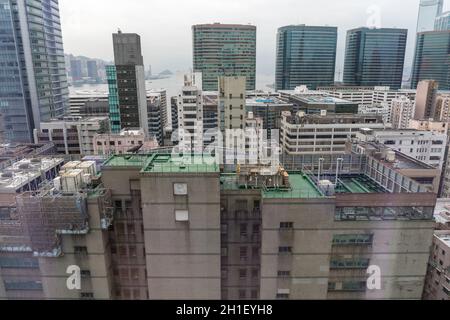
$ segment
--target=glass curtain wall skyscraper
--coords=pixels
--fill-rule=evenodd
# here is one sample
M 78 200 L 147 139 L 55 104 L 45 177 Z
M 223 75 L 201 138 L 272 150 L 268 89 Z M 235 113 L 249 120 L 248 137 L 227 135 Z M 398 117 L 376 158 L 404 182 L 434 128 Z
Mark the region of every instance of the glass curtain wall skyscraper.
M 346 47 L 344 69 L 344 84 L 351 86 L 388 86 L 393 89 L 397 89 L 401 88 L 403 74 L 407 36 L 407 29 L 384 28 L 378 29 L 358 28 L 347 31 Z
M 64 115 L 68 102 L 68 89 L 59 12 L 57 0 L 28 1 L 24 0 L 0 0 L 0 111 L 2 115 L 5 140 L 13 142 L 32 142 L 33 128 L 39 128 L 40 122 L 49 120 L 54 117 Z
M 277 43 L 276 80 L 276 90 L 291 90 L 300 85 L 305 85 L 310 89 L 315 89 L 320 86 L 329 86 L 334 84 L 335 74 L 337 35 L 337 27 L 331 27 L 297 25 L 278 28 Z
M 434 30 L 437 31 L 439 31 L 450 30 L 450 11 L 448 11 L 437 17 L 435 21 L 435 26 Z
M 420 3 L 418 19 L 417 26 L 417 33 L 429 31 L 434 31 L 435 21 L 438 16 L 442 14 L 443 10 L 443 4 L 444 0 L 421 0 Z
M 417 36 L 416 51 L 413 65 L 411 87 L 415 89 L 421 80 L 437 80 L 440 90 L 450 90 L 450 30 L 444 31 L 421 32 Z
M 109 94 L 108 98 L 109 106 L 109 110 L 110 126 L 111 132 L 116 134 L 120 132 L 121 128 L 121 122 L 119 105 L 119 101 L 117 81 L 117 74 L 115 65 L 107 65 L 106 68 L 106 74 L 108 85 Z
M 218 80 L 219 76 L 246 76 L 246 90 L 255 90 L 256 80 L 256 27 L 251 25 L 225 24 L 214 23 L 210 24 L 196 25 L 192 26 L 193 38 L 193 66 L 194 72 L 201 72 L 203 80 L 202 87 L 203 91 L 218 91 Z

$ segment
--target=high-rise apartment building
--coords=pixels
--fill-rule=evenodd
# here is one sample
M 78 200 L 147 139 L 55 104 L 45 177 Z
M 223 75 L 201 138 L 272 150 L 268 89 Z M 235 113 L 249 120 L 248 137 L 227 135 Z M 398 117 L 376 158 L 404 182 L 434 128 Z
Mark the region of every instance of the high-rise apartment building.
M 213 24 L 194 25 L 192 28 L 193 36 L 193 68 L 194 72 L 201 72 L 203 77 L 203 84 L 199 89 L 206 91 L 218 91 L 218 80 L 219 76 L 242 76 L 246 77 L 246 90 L 255 90 L 256 78 L 256 27 L 251 25 L 225 24 L 215 23 Z
M 344 72 L 344 84 L 351 86 L 388 86 L 394 89 L 401 89 L 404 64 L 408 29 L 384 28 L 377 29 L 363 28 L 357 28 L 347 32 Z
M 148 123 L 149 137 L 155 139 L 161 147 L 164 143 L 164 129 L 167 122 L 166 101 L 166 90 L 160 91 L 153 91 L 147 93 L 147 101 Z
M 448 53 L 450 52 L 450 30 L 446 30 L 444 31 L 438 31 L 422 32 L 417 35 L 417 41 L 412 73 L 411 84 L 412 88 L 416 88 L 420 81 L 430 79 L 437 81 L 441 90 L 450 90 L 450 79 L 449 75 L 450 71 L 450 57 Z
M 5 140 L 16 142 L 31 142 L 33 138 L 33 128 L 39 128 L 40 121 L 46 121 L 54 117 L 61 116 L 66 112 L 68 100 L 68 91 L 59 12 L 57 0 L 28 1 L 22 0 L 0 0 L 0 23 L 2 31 L 0 35 L 0 112 L 2 116 L 4 135 Z
M 246 100 L 245 77 L 219 77 L 219 108 L 221 115 L 221 130 L 232 129 L 244 129 L 245 125 L 246 110 L 245 106 Z M 222 123 L 222 118 L 223 120 L 223 126 Z
M 71 71 L 72 81 L 78 81 L 82 79 L 83 77 L 83 72 L 82 61 L 78 59 L 74 59 L 70 61 L 70 65 Z
M 436 230 L 434 235 L 430 258 L 428 265 L 428 270 L 425 283 L 423 298 L 425 300 L 450 300 L 450 230 Z M 448 216 L 448 208 L 447 211 L 446 209 Z
M 443 8 L 444 0 L 420 0 L 419 12 L 417 26 L 417 33 L 430 31 L 434 31 L 435 22 L 437 17 L 442 14 Z
M 99 77 L 98 70 L 97 61 L 93 60 L 89 60 L 86 62 L 87 72 L 87 76 L 92 79 L 98 79 Z
M 410 127 L 410 120 L 414 119 L 415 113 L 415 103 L 403 95 L 402 97 L 398 98 L 392 100 L 392 107 L 390 120 L 393 128 L 396 129 L 406 129 Z
M 180 147 L 186 151 L 193 150 L 200 152 L 203 150 L 203 135 L 204 131 L 203 126 L 203 100 L 201 87 L 202 87 L 202 73 L 192 73 L 194 74 L 184 76 L 184 85 L 180 93 L 177 98 L 177 104 L 178 126 L 177 137 Z
M 145 81 L 145 71 L 142 53 L 140 35 L 132 33 L 122 33 L 119 29 L 118 33 L 113 34 L 113 40 L 115 64 L 117 84 L 117 88 L 120 116 L 121 129 L 135 129 L 142 128 L 147 135 L 148 133 L 148 120 L 146 94 Z
M 429 119 L 434 117 L 434 111 L 435 99 L 439 85 L 436 81 L 432 80 L 424 80 L 419 82 L 417 86 L 415 114 L 414 119 L 419 120 Z
M 319 86 L 329 86 L 334 84 L 336 59 L 337 33 L 337 27 L 322 27 L 300 25 L 286 26 L 278 29 L 277 40 L 276 75 L 276 90 L 292 90 L 301 85 L 305 85 L 310 89 L 314 90 Z
M 448 93 L 438 93 L 435 99 L 434 104 L 434 120 L 438 121 L 449 122 L 450 122 L 450 94 Z

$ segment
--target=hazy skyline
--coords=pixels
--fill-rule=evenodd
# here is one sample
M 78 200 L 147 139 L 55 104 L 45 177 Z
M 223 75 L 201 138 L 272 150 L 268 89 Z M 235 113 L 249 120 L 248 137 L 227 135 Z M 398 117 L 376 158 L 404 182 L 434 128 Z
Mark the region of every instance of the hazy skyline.
M 342 71 L 345 47 L 345 37 L 347 30 L 367 25 L 368 21 L 373 21 L 374 12 L 380 11 L 380 27 L 408 28 L 408 43 L 405 67 L 409 69 L 412 62 L 419 4 L 419 0 L 277 0 L 193 0 L 189 1 L 169 0 L 160 1 L 128 0 L 125 7 L 122 0 L 60 0 L 60 7 L 65 53 L 85 56 L 113 61 L 112 34 L 119 28 L 124 32 L 137 33 L 141 35 L 143 55 L 146 67 L 151 64 L 154 73 L 167 69 L 174 70 L 186 70 L 192 67 L 192 37 L 191 26 L 195 24 L 216 22 L 250 24 L 257 26 L 257 74 L 273 75 L 275 71 L 276 34 L 279 27 L 292 24 L 321 25 L 337 26 L 339 34 L 336 72 Z M 443 9 L 449 8 L 447 3 Z

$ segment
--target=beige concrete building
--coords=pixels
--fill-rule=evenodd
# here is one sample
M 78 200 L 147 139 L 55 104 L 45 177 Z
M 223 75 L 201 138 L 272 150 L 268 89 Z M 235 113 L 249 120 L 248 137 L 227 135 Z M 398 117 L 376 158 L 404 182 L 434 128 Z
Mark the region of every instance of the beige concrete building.
M 123 154 L 132 153 L 137 151 L 148 152 L 158 147 L 159 145 L 155 138 L 147 138 L 147 137 L 142 129 L 136 130 L 128 130 L 124 129 L 118 134 L 109 133 L 107 134 L 97 134 L 93 137 L 94 155 L 104 155 Z
M 58 177 L 35 189 L 33 193 L 23 192 L 17 195 L 14 203 L 0 207 L 0 298 L 7 299 L 333 299 L 421 299 L 434 226 L 433 214 L 440 171 L 394 151 L 389 152 L 376 146 L 362 148 L 355 146 L 350 155 L 314 157 L 310 164 L 289 172 L 280 167 L 240 166 L 234 171 L 225 172 L 209 157 L 178 158 L 168 154 L 116 155 L 106 161 L 99 176 L 93 163 L 73 162 L 63 165 Z M 81 289 L 68 290 L 66 269 L 73 264 L 81 269 Z M 374 290 L 366 286 L 368 266 L 381 268 L 380 289 Z
M 415 114 L 415 106 L 414 102 L 409 99 L 405 96 L 394 99 L 392 101 L 391 121 L 393 129 L 405 129 L 410 127 L 410 121 L 414 118 Z
M 450 94 L 446 93 L 438 93 L 435 99 L 434 116 L 434 120 L 439 121 L 450 122 Z
M 346 149 L 345 145 L 348 139 L 354 138 L 361 128 L 377 129 L 381 130 L 386 128 L 381 116 L 371 115 L 347 114 L 327 114 L 325 110 L 320 114 L 306 114 L 301 111 L 294 115 L 286 111 L 282 113 L 280 136 L 280 144 L 284 153 L 288 155 L 336 154 L 344 154 Z
M 414 119 L 426 119 L 433 118 L 434 112 L 434 106 L 436 93 L 438 89 L 438 85 L 437 81 L 431 80 L 424 80 L 419 82 L 417 89 L 415 115 Z
M 246 111 L 246 92 L 245 88 L 246 78 L 241 76 L 229 77 L 221 76 L 223 77 L 219 77 L 219 109 L 223 115 L 223 129 L 244 129 L 245 125 Z
M 109 133 L 109 118 L 106 116 L 99 116 L 97 117 L 89 117 L 85 118 L 79 117 L 67 117 L 63 119 L 57 119 L 46 122 L 41 122 L 40 129 L 34 129 L 34 139 L 35 143 L 42 143 L 53 142 L 59 154 L 74 155 L 94 155 L 94 149 L 93 140 L 95 135 Z
M 423 299 L 428 300 L 450 300 L 450 230 L 437 230 L 434 235 L 432 248 L 424 290 Z

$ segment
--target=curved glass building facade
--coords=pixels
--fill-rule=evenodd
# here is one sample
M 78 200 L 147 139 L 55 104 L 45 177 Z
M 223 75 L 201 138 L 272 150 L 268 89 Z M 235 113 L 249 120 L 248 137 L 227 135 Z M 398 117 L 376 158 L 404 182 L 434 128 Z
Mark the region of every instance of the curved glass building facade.
M 380 29 L 359 28 L 347 31 L 346 47 L 344 69 L 344 84 L 350 86 L 388 86 L 393 89 L 397 89 L 401 88 L 403 74 L 407 36 L 407 29 L 384 28 Z
M 337 33 L 337 27 L 332 27 L 296 25 L 278 28 L 277 43 L 276 80 L 276 90 L 292 90 L 301 85 L 306 85 L 309 89 L 314 90 L 320 86 L 330 86 L 334 84 L 336 59 Z
M 423 32 L 417 35 L 416 51 L 413 66 L 411 85 L 415 89 L 421 80 L 435 80 L 438 82 L 440 90 L 450 90 L 450 30 L 444 31 Z
M 225 24 L 214 23 L 210 24 L 195 25 L 192 27 L 193 35 L 193 66 L 194 72 L 201 72 L 203 81 L 203 91 L 218 91 L 218 80 L 219 76 L 246 76 L 246 90 L 255 90 L 256 80 L 256 27 L 251 25 Z

